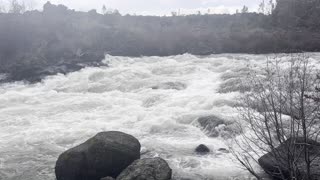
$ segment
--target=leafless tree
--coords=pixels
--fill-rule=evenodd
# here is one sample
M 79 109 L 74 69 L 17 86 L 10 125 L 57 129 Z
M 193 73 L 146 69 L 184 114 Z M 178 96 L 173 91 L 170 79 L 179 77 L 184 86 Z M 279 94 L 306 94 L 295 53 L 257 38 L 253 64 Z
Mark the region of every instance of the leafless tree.
M 264 14 L 268 15 L 272 14 L 273 10 L 274 11 L 276 4 L 275 0 L 268 0 L 268 2 L 265 1 L 267 0 L 262 0 L 260 4 L 259 5 L 258 12 Z
M 236 158 L 242 166 L 258 179 L 262 179 L 254 165 L 260 164 L 268 174 L 279 179 L 311 180 L 315 166 L 319 165 L 319 145 L 318 140 L 320 124 L 319 122 L 320 102 L 319 76 L 317 76 L 317 68 L 311 64 L 309 57 L 305 54 L 296 54 L 289 57 L 291 58 L 276 58 L 269 60 L 262 72 L 254 72 L 247 77 L 248 85 L 251 87 L 251 91 L 245 94 L 241 99 L 238 107 L 240 114 L 239 128 L 241 129 L 242 134 L 234 140 L 232 151 Z M 268 167 L 263 167 L 263 163 L 259 158 L 264 155 L 267 157 L 263 160 L 269 161 Z
M 241 11 L 241 13 L 248 13 L 249 11 L 248 7 L 244 5 Z
M 5 13 L 6 12 L 5 3 L 1 0 L 0 1 L 0 13 Z
M 179 14 L 175 11 L 172 11 L 171 14 L 173 17 L 177 16 Z
M 260 13 L 265 14 L 265 0 L 261 0 L 263 1 L 259 4 L 259 9 L 258 10 Z
M 24 2 L 22 2 L 24 1 L 20 2 L 17 0 L 10 0 L 9 3 L 9 13 L 20 14 L 24 13 L 26 11 L 26 7 Z
M 106 14 L 107 10 L 106 6 L 104 4 L 102 7 L 102 13 L 105 14 Z

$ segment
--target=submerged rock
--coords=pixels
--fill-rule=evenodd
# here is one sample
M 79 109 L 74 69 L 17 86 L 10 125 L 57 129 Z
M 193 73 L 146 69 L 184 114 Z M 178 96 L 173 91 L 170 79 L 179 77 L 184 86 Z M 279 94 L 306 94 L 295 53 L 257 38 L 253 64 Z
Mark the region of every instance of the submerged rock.
M 204 132 L 210 137 L 218 137 L 220 136 L 224 138 L 231 138 L 234 134 L 238 134 L 240 133 L 237 127 L 233 122 L 226 120 L 223 119 L 213 115 L 210 116 L 206 116 L 198 118 L 197 122 L 198 120 L 199 125 Z
M 227 153 L 226 154 L 231 152 L 227 149 L 225 148 L 219 148 L 218 151 L 223 153 Z
M 110 176 L 115 178 L 128 166 L 135 160 L 140 158 L 140 150 L 141 146 L 138 140 L 132 136 L 121 132 L 112 131 L 108 132 L 102 132 L 80 145 L 68 150 L 60 155 L 56 164 L 55 171 L 57 180 L 99 180 L 104 177 Z
M 187 86 L 184 84 L 180 82 L 168 82 L 164 83 L 151 87 L 153 89 L 169 89 L 182 90 L 186 89 Z
M 134 161 L 131 165 L 126 168 L 117 178 L 117 180 L 170 180 L 172 176 L 172 171 L 167 162 L 161 158 L 145 158 L 147 159 L 142 159 Z
M 290 172 L 288 168 L 288 149 L 296 148 L 296 156 L 295 154 L 296 162 L 295 160 L 296 165 L 299 169 L 298 179 L 305 179 L 307 173 L 306 169 L 304 152 L 304 145 L 303 147 L 304 142 L 303 138 L 297 138 L 294 145 L 290 143 L 291 139 L 289 139 L 277 147 L 275 150 L 264 155 L 258 160 L 259 164 L 263 169 L 267 173 L 271 175 L 275 179 L 282 179 L 281 174 L 283 175 L 285 179 L 290 179 Z M 315 180 L 320 178 L 320 169 L 319 171 L 320 163 L 320 159 L 319 155 L 320 151 L 320 143 L 312 140 L 308 140 L 309 148 L 310 159 L 312 159 L 311 170 L 311 180 Z M 274 156 L 275 152 L 277 155 L 276 157 Z
M 198 146 L 195 150 L 196 153 L 200 155 L 204 155 L 210 153 L 210 149 L 205 145 L 202 144 Z
M 228 123 L 224 120 L 218 117 L 212 115 L 212 116 L 199 117 L 198 122 L 200 126 L 203 130 L 205 130 L 208 135 L 208 136 L 213 137 L 217 137 L 219 136 L 219 132 L 217 128 L 218 126 L 227 124 Z

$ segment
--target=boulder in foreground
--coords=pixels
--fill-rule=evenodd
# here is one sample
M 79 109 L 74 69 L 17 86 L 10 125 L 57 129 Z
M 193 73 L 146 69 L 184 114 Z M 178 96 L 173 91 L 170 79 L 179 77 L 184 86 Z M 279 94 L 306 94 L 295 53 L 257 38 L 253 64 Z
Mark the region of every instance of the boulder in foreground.
M 274 179 L 290 179 L 290 171 L 288 168 L 288 159 L 287 155 L 288 153 L 288 149 L 292 150 L 295 149 L 297 154 L 294 156 L 296 159 L 296 166 L 299 167 L 299 174 L 297 175 L 299 179 L 305 179 L 306 175 L 306 168 L 304 156 L 304 145 L 303 147 L 304 142 L 303 138 L 297 138 L 295 141 L 295 145 L 291 144 L 291 139 L 289 139 L 280 145 L 273 151 L 266 154 L 261 157 L 258 161 L 260 165 L 266 173 L 270 174 Z M 312 159 L 311 170 L 311 180 L 318 180 L 320 177 L 320 172 L 319 168 L 320 164 L 320 143 L 312 140 L 307 140 L 307 144 L 309 144 L 309 149 L 310 159 Z M 273 154 L 277 153 L 276 159 Z M 296 148 L 291 148 L 294 147 Z
M 166 161 L 161 158 L 147 158 L 145 159 L 140 159 L 135 161 L 129 166 L 118 176 L 116 180 L 170 180 L 172 176 L 172 171 Z
M 101 178 L 109 176 L 115 178 L 127 167 L 134 161 L 140 158 L 140 150 L 141 146 L 138 140 L 132 136 L 121 132 L 112 131 L 108 132 L 102 132 L 80 145 L 68 150 L 60 155 L 56 164 L 55 171 L 57 180 L 100 180 Z

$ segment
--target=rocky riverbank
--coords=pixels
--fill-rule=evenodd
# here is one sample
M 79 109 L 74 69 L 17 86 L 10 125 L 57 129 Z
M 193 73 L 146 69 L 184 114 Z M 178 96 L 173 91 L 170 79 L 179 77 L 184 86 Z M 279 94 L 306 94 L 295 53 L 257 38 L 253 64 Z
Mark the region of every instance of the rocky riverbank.
M 55 171 L 57 180 L 110 180 L 114 179 L 119 180 L 170 180 L 172 176 L 172 171 L 167 162 L 161 158 L 157 157 L 153 158 L 140 159 L 140 150 L 141 146 L 139 141 L 135 137 L 121 132 L 111 131 L 107 132 L 102 132 L 80 145 L 68 150 L 60 155 L 56 164 Z

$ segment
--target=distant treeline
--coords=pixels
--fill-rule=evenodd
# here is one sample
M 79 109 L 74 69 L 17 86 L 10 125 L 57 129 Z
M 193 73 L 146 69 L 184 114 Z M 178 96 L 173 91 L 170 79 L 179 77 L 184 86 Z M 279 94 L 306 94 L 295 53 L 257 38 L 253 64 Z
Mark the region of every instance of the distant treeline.
M 101 60 L 105 53 L 124 56 L 163 56 L 187 53 L 198 55 L 208 55 L 214 53 L 270 53 L 300 51 L 320 51 L 320 0 L 278 0 L 276 6 L 271 15 L 265 15 L 261 13 L 244 13 L 217 15 L 196 15 L 163 17 L 153 16 L 137 16 L 127 15 L 123 16 L 118 13 L 100 14 L 94 10 L 87 12 L 78 12 L 61 5 L 56 6 L 49 3 L 45 4 L 42 12 L 36 11 L 28 11 L 22 14 L 14 12 L 0 14 L 0 73 L 6 73 L 11 74 L 11 80 L 27 79 L 41 72 L 45 74 L 44 69 L 53 66 L 80 63 L 96 62 Z

